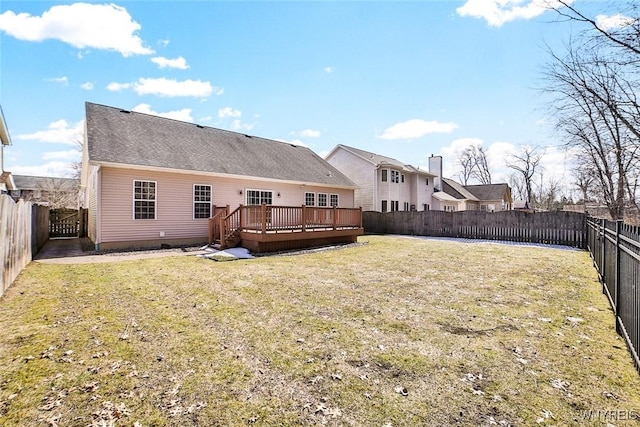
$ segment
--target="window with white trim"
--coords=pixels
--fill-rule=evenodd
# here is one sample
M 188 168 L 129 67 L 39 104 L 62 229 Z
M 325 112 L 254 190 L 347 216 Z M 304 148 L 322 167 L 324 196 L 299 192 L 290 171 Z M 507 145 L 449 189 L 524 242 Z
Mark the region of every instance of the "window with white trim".
M 405 181 L 405 175 L 403 174 L 401 174 L 401 182 L 404 183 Z
M 330 206 L 333 207 L 335 206 L 336 208 L 339 204 L 339 195 L 337 194 L 330 194 Z
M 273 196 L 273 192 L 269 190 L 246 190 L 246 204 L 249 205 L 262 205 L 260 204 L 272 205 Z
M 327 193 L 319 193 L 317 194 L 318 198 L 318 206 L 321 207 L 327 207 L 328 205 L 328 197 Z
M 315 206 L 315 193 L 311 192 L 305 192 L 305 205 L 308 206 Z
M 404 211 L 409 211 L 410 207 L 409 202 L 404 202 Z
M 381 210 L 383 213 L 388 211 L 387 203 L 388 204 L 387 200 L 382 200 L 381 203 Z
M 388 173 L 387 169 L 382 169 L 381 172 L 381 181 L 383 182 L 387 182 L 387 173 Z
M 211 185 L 204 185 L 194 184 L 193 191 L 193 217 L 196 219 L 206 218 L 210 218 L 211 215 L 212 187 Z
M 134 180 L 133 184 L 134 188 L 133 195 L 133 209 L 134 219 L 156 219 L 156 191 L 157 183 L 153 181 Z

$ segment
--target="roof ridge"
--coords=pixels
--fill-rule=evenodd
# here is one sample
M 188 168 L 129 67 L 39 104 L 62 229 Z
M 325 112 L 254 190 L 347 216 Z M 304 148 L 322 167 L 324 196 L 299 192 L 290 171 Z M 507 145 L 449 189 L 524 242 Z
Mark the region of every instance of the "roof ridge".
M 164 116 L 136 111 L 102 104 L 85 101 L 86 104 L 94 105 L 100 107 L 107 108 L 131 114 L 132 113 L 160 119 L 169 120 L 176 122 L 194 126 L 202 128 L 211 129 L 236 135 L 243 136 L 250 138 L 256 138 L 273 142 L 286 144 L 297 147 L 309 148 L 304 146 L 293 144 L 290 142 L 273 139 L 249 134 L 202 124 L 190 121 L 186 121 Z

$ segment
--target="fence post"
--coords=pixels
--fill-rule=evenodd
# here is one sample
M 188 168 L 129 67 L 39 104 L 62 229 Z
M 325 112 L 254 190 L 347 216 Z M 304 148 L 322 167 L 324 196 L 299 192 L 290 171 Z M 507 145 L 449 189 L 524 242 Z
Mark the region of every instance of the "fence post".
M 622 335 L 622 331 L 620 327 L 620 323 L 622 320 L 619 315 L 620 311 L 620 274 L 621 276 L 620 267 L 620 252 L 621 254 L 620 245 L 620 229 L 623 223 L 623 220 L 619 219 L 616 222 L 615 254 L 615 276 L 614 281 L 615 295 L 615 313 L 616 323 L 615 321 L 616 332 L 620 335 Z
M 606 281 L 605 272 L 606 274 L 606 238 L 607 240 L 605 224 L 606 226 L 606 220 L 601 217 L 599 227 L 598 234 L 601 239 L 601 246 L 600 250 L 601 254 L 601 264 L 599 267 L 602 282 L 603 286 L 603 293 L 605 293 Z

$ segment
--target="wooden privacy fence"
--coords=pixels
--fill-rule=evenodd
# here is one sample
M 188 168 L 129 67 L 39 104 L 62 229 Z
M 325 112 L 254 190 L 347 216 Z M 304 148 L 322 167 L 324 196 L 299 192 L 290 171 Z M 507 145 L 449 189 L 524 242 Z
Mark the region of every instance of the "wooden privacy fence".
M 403 211 L 383 213 L 368 211 L 363 213 L 363 225 L 366 233 L 412 235 L 515 241 L 563 245 L 581 248 L 586 248 L 586 214 L 571 212 L 553 212 L 529 213 L 514 211 L 497 212 L 467 211 L 454 212 L 434 211 L 409 212 Z
M 633 358 L 636 368 L 640 371 L 640 227 L 625 224 L 621 221 L 611 221 L 603 219 L 588 218 L 588 247 L 603 286 L 603 291 L 607 296 L 615 315 L 616 330 L 626 341 Z
M 82 237 L 82 227 L 85 223 L 83 215 L 83 210 L 60 208 L 62 209 L 51 209 L 49 213 L 49 232 L 50 238 L 69 237 Z
M 18 275 L 48 239 L 49 207 L 38 205 L 31 202 L 20 201 L 16 204 L 9 195 L 0 195 L 0 297 L 4 294 L 5 290 L 10 286 Z

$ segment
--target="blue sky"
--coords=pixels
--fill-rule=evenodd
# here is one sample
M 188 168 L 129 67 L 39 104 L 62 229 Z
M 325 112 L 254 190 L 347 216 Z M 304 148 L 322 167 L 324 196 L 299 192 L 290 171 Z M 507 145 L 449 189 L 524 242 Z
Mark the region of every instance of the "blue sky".
M 339 143 L 386 155 L 426 169 L 430 154 L 444 155 L 446 174 L 454 177 L 456 154 L 469 143 L 480 144 L 489 152 L 495 182 L 506 181 L 505 156 L 523 144 L 546 147 L 545 176 L 567 177 L 561 143 L 550 126 L 540 91 L 542 68 L 547 60 L 546 45 L 559 49 L 575 29 L 539 5 L 548 0 L 375 1 L 192 1 L 40 2 L 3 0 L 0 6 L 0 100 L 13 143 L 5 152 L 5 169 L 17 174 L 66 176 L 69 162 L 80 158 L 73 141 L 80 141 L 85 101 L 172 117 L 176 119 L 304 145 L 323 156 Z M 574 5 L 594 14 L 606 3 L 575 0 Z

